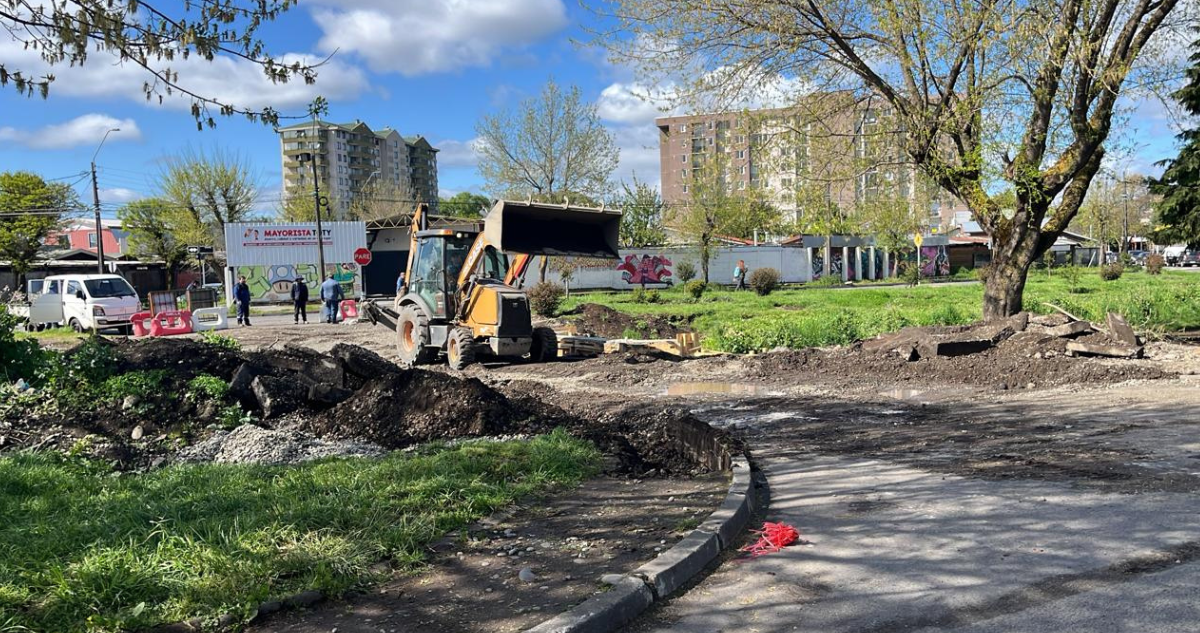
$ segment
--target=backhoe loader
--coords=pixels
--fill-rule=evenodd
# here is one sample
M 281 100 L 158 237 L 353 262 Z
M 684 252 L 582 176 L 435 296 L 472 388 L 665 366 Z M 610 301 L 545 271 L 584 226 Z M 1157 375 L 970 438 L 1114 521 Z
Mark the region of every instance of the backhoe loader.
M 395 323 L 397 355 L 404 366 L 432 363 L 442 355 L 456 371 L 484 358 L 528 359 L 538 363 L 552 360 L 558 356 L 558 340 L 552 328 L 533 327 L 530 308 L 523 288 L 525 275 L 534 257 L 565 256 L 616 259 L 621 212 L 577 206 L 498 200 L 482 223 L 476 222 L 430 229 L 428 225 L 428 206 L 421 204 L 414 213 L 404 287 L 394 305 L 367 303 L 366 316 L 374 322 Z

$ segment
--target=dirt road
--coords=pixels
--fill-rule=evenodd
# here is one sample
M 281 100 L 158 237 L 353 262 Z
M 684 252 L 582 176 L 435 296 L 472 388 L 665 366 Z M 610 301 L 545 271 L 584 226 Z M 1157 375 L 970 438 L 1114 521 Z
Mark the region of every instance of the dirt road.
M 1194 631 L 1200 612 L 1200 514 L 1195 512 L 1200 486 L 1200 355 L 1195 347 L 1153 343 L 1143 360 L 1081 359 L 1018 349 L 968 357 L 911 362 L 871 356 L 853 349 L 782 352 L 750 357 L 723 356 L 683 361 L 633 354 L 557 364 L 473 367 L 467 373 L 503 390 L 532 394 L 569 409 L 617 407 L 640 401 L 650 406 L 681 405 L 743 437 L 764 473 L 772 501 L 766 518 L 795 524 L 805 542 L 779 553 L 755 559 L 735 559 L 636 623 L 637 631 L 971 631 Z M 251 345 L 291 336 L 318 348 L 346 339 L 390 354 L 390 332 L 355 326 L 285 327 L 233 333 Z

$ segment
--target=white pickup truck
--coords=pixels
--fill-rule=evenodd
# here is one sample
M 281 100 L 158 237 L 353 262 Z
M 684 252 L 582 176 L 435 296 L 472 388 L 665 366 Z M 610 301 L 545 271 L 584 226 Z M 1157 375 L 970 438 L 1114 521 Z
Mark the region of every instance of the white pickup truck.
M 9 304 L 8 310 L 25 320 L 27 329 L 41 329 L 45 327 L 68 326 L 78 331 L 93 329 L 119 329 L 128 334 L 132 328 L 130 319 L 139 309 L 140 301 L 136 292 L 122 276 L 108 274 L 92 274 L 88 275 L 58 275 L 28 282 L 27 304 Z

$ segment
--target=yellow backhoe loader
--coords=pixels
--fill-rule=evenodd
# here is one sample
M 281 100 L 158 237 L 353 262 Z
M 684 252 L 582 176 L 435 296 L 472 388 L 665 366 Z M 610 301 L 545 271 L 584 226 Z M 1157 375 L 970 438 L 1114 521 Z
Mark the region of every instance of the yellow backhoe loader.
M 586 207 L 502 200 L 496 203 L 483 222 L 429 229 L 427 205 L 419 205 L 413 216 L 410 251 L 405 276 L 405 287 L 394 304 L 368 302 L 365 315 L 372 321 L 395 326 L 398 358 L 405 367 L 434 362 L 443 354 L 450 366 L 458 370 L 484 358 L 528 359 L 540 363 L 557 358 L 558 344 L 554 330 L 544 327 L 533 328 L 530 307 L 523 288 L 525 275 L 534 257 L 565 256 L 616 259 L 621 212 Z

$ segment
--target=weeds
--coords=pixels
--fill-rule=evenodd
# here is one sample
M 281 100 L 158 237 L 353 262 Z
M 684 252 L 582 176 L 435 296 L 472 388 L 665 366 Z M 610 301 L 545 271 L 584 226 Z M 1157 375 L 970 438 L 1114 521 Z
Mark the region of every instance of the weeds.
M 214 331 L 206 331 L 200 334 L 201 341 L 207 344 L 232 351 L 238 351 L 241 347 L 240 343 L 235 339 L 229 336 L 219 334 Z
M 227 395 L 229 390 L 229 385 L 219 377 L 208 374 L 199 374 L 189 381 L 183 398 L 188 402 L 197 403 L 208 401 L 223 402 Z

